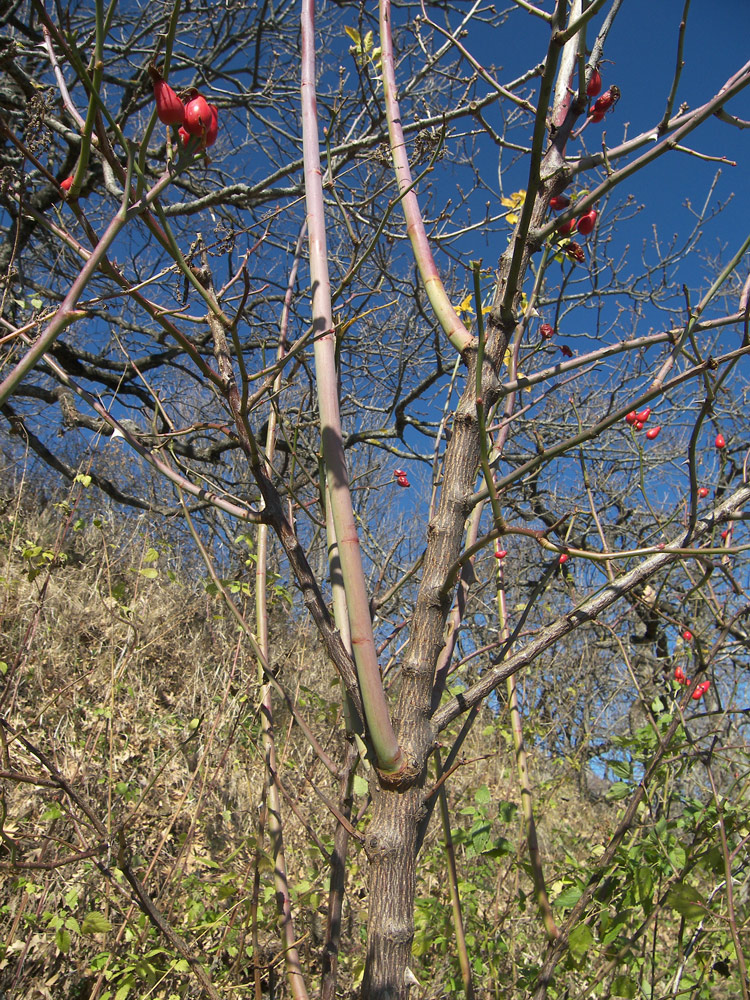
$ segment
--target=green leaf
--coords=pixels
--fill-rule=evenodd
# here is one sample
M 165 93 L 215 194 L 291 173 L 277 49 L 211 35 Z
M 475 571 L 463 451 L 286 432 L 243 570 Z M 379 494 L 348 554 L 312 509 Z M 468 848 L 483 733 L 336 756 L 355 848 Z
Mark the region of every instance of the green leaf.
M 148 579 L 153 579 L 157 578 L 159 574 L 159 569 L 152 567 L 144 568 L 138 571 L 140 575 Z
M 500 820 L 504 823 L 508 824 L 514 821 L 518 810 L 518 805 L 514 802 L 503 800 L 498 805 L 498 812 Z
M 593 935 L 589 927 L 585 924 L 578 924 L 569 935 L 569 950 L 576 964 L 580 963 L 586 955 L 594 940 Z
M 38 296 L 34 296 L 30 301 L 32 307 L 36 309 L 40 309 L 43 305 L 43 301 Z
M 510 855 L 515 853 L 515 849 L 511 841 L 501 836 L 495 839 L 495 846 L 481 852 L 483 856 L 491 858 L 497 858 Z
M 627 797 L 630 792 L 630 786 L 625 782 L 620 781 L 613 784 L 607 793 L 606 798 L 610 801 L 617 801 Z
M 582 889 L 576 885 L 571 885 L 562 891 L 554 900 L 554 905 L 566 908 L 570 908 L 578 902 L 582 893 Z
M 637 994 L 637 984 L 629 977 L 625 975 L 617 975 L 613 981 L 610 994 L 614 997 L 634 998 Z
M 55 941 L 59 951 L 63 954 L 67 954 L 70 948 L 71 942 L 71 934 L 66 928 L 59 928 L 55 935 Z
M 680 915 L 689 920 L 702 918 L 706 912 L 706 902 L 696 888 L 686 884 L 677 884 L 670 889 L 666 901 L 667 905 L 676 910 Z
M 635 880 L 637 889 L 638 899 L 641 904 L 650 903 L 652 898 L 653 888 L 653 875 L 650 868 L 644 866 L 639 868 L 636 873 Z
M 355 775 L 353 782 L 353 789 L 356 796 L 362 797 L 367 795 L 369 790 L 368 782 L 361 775 Z
M 157 550 L 150 546 L 145 554 L 143 561 L 147 563 L 155 562 L 159 557 L 159 554 Z
M 81 932 L 86 935 L 101 933 L 105 933 L 111 930 L 111 923 L 104 915 L 96 911 L 90 911 L 84 918 L 81 925 Z
M 490 802 L 491 798 L 491 794 L 487 785 L 483 785 L 475 792 L 474 799 L 479 804 L 486 804 Z
M 79 483 L 86 488 L 90 486 L 92 479 L 91 475 L 85 474 L 80 473 L 75 476 L 74 482 Z
M 612 761 L 608 761 L 608 766 L 618 778 L 629 779 L 632 775 L 632 766 L 631 762 L 614 760 Z
M 669 858 L 676 874 L 683 870 L 686 860 L 686 854 L 684 849 L 680 844 L 676 844 L 669 849 Z

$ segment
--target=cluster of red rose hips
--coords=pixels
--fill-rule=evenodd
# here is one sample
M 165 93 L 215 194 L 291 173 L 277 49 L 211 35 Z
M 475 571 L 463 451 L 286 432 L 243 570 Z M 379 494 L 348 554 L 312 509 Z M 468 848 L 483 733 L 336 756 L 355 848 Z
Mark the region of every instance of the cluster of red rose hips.
M 710 680 L 704 680 L 697 685 L 692 695 L 693 700 L 699 700 L 708 690 L 710 686 Z M 682 668 L 679 666 L 675 668 L 674 675 L 675 680 L 680 684 L 687 687 L 691 685 L 691 680 L 687 677 Z M 687 632 L 692 640 L 692 633 Z
M 633 427 L 635 431 L 641 431 L 648 420 L 652 412 L 650 407 L 648 407 L 641 412 L 632 411 L 626 415 L 625 419 L 627 423 Z M 658 425 L 649 429 L 646 433 L 647 440 L 652 440 L 656 438 L 660 432 L 662 426 Z
M 400 487 L 407 488 L 410 486 L 407 476 L 406 471 L 399 469 L 395 469 L 393 474 L 396 481 Z
M 568 235 L 576 230 L 583 235 L 587 235 L 592 232 L 598 216 L 597 210 L 592 208 L 576 220 L 574 218 L 569 220 L 558 227 L 558 232 L 563 235 Z M 561 211 L 570 206 L 570 199 L 564 195 L 559 195 L 551 198 L 549 204 L 552 209 L 556 211 Z
M 595 67 L 591 75 L 586 88 L 587 96 L 597 98 L 588 111 L 588 119 L 595 123 L 602 121 L 606 112 L 612 109 L 619 99 L 621 95 L 619 88 L 613 85 L 600 96 L 602 80 L 598 67 Z
M 152 80 L 158 119 L 164 124 L 178 128 L 178 133 L 185 146 L 194 136 L 201 139 L 200 148 L 205 148 L 214 144 L 218 134 L 218 110 L 216 106 L 209 104 L 201 94 L 193 90 L 190 99 L 184 104 L 177 94 L 166 82 L 158 71 L 153 66 L 148 69 Z

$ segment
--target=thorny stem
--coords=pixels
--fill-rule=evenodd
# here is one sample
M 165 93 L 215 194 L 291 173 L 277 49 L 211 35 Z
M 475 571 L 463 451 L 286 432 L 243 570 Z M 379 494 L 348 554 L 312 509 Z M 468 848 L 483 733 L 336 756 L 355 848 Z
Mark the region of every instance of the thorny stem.
M 455 853 L 451 831 L 450 813 L 444 783 L 439 783 L 438 794 L 448 872 L 448 878 L 451 900 L 451 904 L 458 956 L 466 999 L 473 1000 L 474 994 L 471 966 L 464 928 Z M 434 755 L 438 783 L 443 776 L 443 772 L 439 749 L 436 749 Z
M 473 343 L 473 339 L 458 316 L 448 297 L 437 269 L 427 237 L 412 180 L 398 103 L 392 45 L 390 0 L 380 0 L 380 29 L 384 93 L 391 151 L 398 188 L 403 196 L 401 201 L 414 256 L 429 300 L 445 334 L 460 354 Z
M 524 740 L 515 674 L 508 676 L 506 680 L 511 727 L 515 750 L 517 771 L 520 789 L 523 820 L 536 899 L 543 921 L 548 940 L 553 941 L 557 938 L 559 931 L 553 916 L 546 885 L 536 829 L 527 755 Z M 497 565 L 497 596 L 500 636 L 503 642 L 507 642 L 509 635 L 502 559 Z
M 323 451 L 327 484 L 346 595 L 353 651 L 368 730 L 379 768 L 386 774 L 398 773 L 403 763 L 403 756 L 391 723 L 376 652 L 363 567 L 349 484 L 338 401 L 338 378 L 335 366 L 335 333 L 332 318 L 324 210 L 319 150 L 315 82 L 315 39 L 314 0 L 303 0 L 301 19 L 302 39 L 301 68 L 302 125 L 313 322 L 315 337 L 314 351 Z

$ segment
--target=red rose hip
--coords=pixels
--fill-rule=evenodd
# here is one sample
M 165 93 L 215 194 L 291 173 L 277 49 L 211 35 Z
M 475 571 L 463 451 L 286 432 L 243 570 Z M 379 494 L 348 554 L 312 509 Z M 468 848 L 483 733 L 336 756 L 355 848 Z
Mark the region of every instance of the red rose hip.
M 213 145 L 216 141 L 218 134 L 218 108 L 214 105 L 208 105 L 211 119 L 206 131 L 205 138 L 205 143 L 206 147 Z
M 185 118 L 185 107 L 176 93 L 166 82 L 161 75 L 154 67 L 149 67 L 149 74 L 152 80 L 157 113 L 158 117 L 162 123 L 172 126 L 181 126 Z
M 564 195 L 551 197 L 549 204 L 550 208 L 556 211 L 560 211 L 570 206 L 570 199 Z
M 600 94 L 602 83 L 601 76 L 598 69 L 594 68 L 586 88 L 586 93 L 588 97 L 595 97 Z
M 203 96 L 199 95 L 194 98 L 185 106 L 184 127 L 191 135 L 197 135 L 201 136 L 205 135 L 212 121 L 212 114 L 209 105 Z
M 724 437 L 720 432 L 715 439 L 715 447 L 720 450 L 725 448 L 726 442 Z
M 596 210 L 592 209 L 587 213 L 580 217 L 577 222 L 577 231 L 583 235 L 587 235 L 592 232 L 595 225 L 598 214 Z

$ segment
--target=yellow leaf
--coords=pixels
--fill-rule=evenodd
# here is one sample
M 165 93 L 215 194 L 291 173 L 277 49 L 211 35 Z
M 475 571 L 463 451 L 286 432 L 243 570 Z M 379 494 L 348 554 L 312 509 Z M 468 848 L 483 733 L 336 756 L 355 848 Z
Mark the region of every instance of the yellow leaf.
M 515 225 L 518 221 L 519 216 L 518 212 L 523 205 L 525 200 L 525 190 L 520 190 L 511 194 L 511 197 L 501 197 L 501 204 L 511 210 L 506 215 L 506 221 L 511 225 Z
M 473 296 L 470 292 L 462 301 L 456 309 L 456 313 L 460 315 L 462 312 L 466 312 L 472 315 L 474 314 L 473 301 Z
M 356 29 L 345 26 L 345 30 L 348 36 L 350 37 L 357 47 L 357 48 L 361 50 L 361 38 L 360 34 Z
M 505 207 L 518 209 L 524 204 L 525 198 L 525 190 L 520 190 L 513 193 L 509 198 L 503 197 L 501 199 L 501 204 L 505 206 Z

